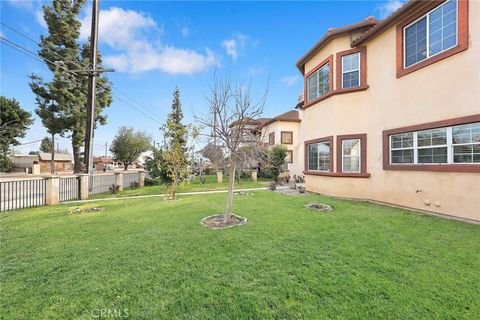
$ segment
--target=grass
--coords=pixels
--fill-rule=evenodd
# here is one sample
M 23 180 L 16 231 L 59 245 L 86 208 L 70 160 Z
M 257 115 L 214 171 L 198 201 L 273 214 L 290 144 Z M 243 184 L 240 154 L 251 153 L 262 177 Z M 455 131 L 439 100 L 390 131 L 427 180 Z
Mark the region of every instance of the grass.
M 228 189 L 228 176 L 223 178 L 223 182 L 218 184 L 216 175 L 208 175 L 204 177 L 206 179 L 204 184 L 200 184 L 200 180 L 197 176 L 191 183 L 184 183 L 179 186 L 176 193 L 188 192 L 208 191 Z M 118 197 L 144 195 L 165 194 L 166 190 L 166 185 L 157 185 L 155 186 L 147 186 L 143 188 L 135 189 L 126 188 L 126 189 L 114 196 Z M 266 187 L 269 179 L 259 178 L 257 182 L 251 181 L 251 179 L 243 178 L 239 182 L 235 181 L 235 189 L 249 188 Z M 99 199 L 112 197 L 111 192 L 107 192 L 88 196 L 91 199 Z
M 1 239 L 1 292 L 0 303 L 2 319 L 91 319 L 102 310 L 128 310 L 129 319 L 444 319 L 477 319 L 480 312 L 480 226 L 468 224 L 367 203 L 331 199 L 315 195 L 296 197 L 259 190 L 248 196 L 236 196 L 235 212 L 250 219 L 244 226 L 223 230 L 211 230 L 199 224 L 199 220 L 209 214 L 221 212 L 225 201 L 225 194 L 185 196 L 176 201 L 167 201 L 162 198 L 117 200 L 87 205 L 104 207 L 103 212 L 78 215 L 69 215 L 70 205 L 35 208 L 0 215 Z M 304 208 L 304 204 L 313 201 L 333 205 L 334 212 L 326 214 Z

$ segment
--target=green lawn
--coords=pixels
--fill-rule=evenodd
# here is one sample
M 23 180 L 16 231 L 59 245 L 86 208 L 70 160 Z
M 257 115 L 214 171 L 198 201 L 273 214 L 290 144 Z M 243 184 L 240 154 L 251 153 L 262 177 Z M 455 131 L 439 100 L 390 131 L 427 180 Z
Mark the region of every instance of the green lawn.
M 249 219 L 247 225 L 224 230 L 210 230 L 199 224 L 199 220 L 209 214 L 221 212 L 225 202 L 225 194 L 185 196 L 174 202 L 159 198 L 118 200 L 98 203 L 105 211 L 81 215 L 68 215 L 69 205 L 45 207 L 0 214 L 1 240 L 1 276 L 0 319 L 90 319 L 98 315 L 101 309 L 119 310 L 128 309 L 129 319 L 444 319 L 477 319 L 480 312 L 480 226 L 468 224 L 367 203 L 338 200 L 312 195 L 305 197 L 294 197 L 260 190 L 248 196 L 236 196 L 235 211 Z M 323 202 L 334 206 L 333 213 L 325 214 L 303 208 L 304 204 L 312 201 Z
M 179 186 L 177 190 L 178 193 L 187 192 L 208 191 L 226 189 L 228 188 L 228 176 L 223 178 L 223 182 L 218 184 L 216 175 L 207 175 L 204 184 L 201 184 L 198 176 L 195 180 L 189 183 L 184 183 Z M 127 188 L 114 196 L 118 197 L 128 196 L 147 195 L 162 194 L 166 192 L 166 185 L 158 185 L 156 186 L 148 186 L 134 190 Z M 266 187 L 269 180 L 260 177 L 256 183 L 247 178 L 242 178 L 239 182 L 235 181 L 235 189 L 248 188 Z M 109 192 L 98 194 L 88 196 L 91 199 L 109 198 L 113 195 Z

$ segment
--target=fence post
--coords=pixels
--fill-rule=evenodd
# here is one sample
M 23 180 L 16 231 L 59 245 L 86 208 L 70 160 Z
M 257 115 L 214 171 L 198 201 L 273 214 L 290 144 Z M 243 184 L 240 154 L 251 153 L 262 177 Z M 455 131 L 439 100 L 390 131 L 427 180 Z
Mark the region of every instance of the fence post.
M 123 189 L 123 173 L 119 172 L 115 172 L 115 184 L 119 186 L 119 191 L 122 191 Z
M 145 171 L 140 171 L 139 174 L 139 187 L 144 187 L 145 181 Z
M 46 182 L 45 199 L 45 203 L 48 205 L 54 205 L 59 203 L 59 177 L 57 176 L 47 176 L 49 177 L 45 177 Z
M 217 183 L 222 183 L 223 181 L 223 172 L 221 171 L 217 171 Z
M 79 185 L 80 200 L 84 200 L 88 199 L 89 195 L 89 175 L 87 174 L 79 174 L 80 186 Z
M 255 182 L 257 181 L 257 172 L 256 170 L 252 170 L 251 173 L 251 180 Z

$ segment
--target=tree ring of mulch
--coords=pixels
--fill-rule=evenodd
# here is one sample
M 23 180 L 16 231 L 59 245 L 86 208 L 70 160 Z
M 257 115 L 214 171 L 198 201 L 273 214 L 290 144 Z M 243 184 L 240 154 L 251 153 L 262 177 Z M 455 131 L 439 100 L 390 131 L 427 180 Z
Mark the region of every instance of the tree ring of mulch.
M 81 214 L 88 213 L 99 212 L 105 210 L 101 207 L 94 207 L 92 208 L 86 208 L 84 209 L 76 208 L 70 211 L 70 214 Z
M 231 214 L 231 223 L 228 223 L 228 224 L 224 222 L 224 215 L 222 214 L 214 214 L 201 219 L 200 223 L 205 226 L 212 229 L 224 229 L 242 225 L 247 223 L 247 218 L 239 216 L 235 214 Z
M 326 212 L 330 212 L 333 210 L 332 206 L 326 204 L 314 203 L 309 203 L 305 205 L 306 208 L 320 210 Z

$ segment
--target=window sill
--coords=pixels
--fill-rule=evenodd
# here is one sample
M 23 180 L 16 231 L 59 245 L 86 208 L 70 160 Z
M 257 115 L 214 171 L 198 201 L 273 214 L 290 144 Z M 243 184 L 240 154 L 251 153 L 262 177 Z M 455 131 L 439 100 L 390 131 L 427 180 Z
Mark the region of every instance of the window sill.
M 334 94 L 341 94 L 354 92 L 367 90 L 369 87 L 369 85 L 361 85 L 361 86 L 350 88 L 342 89 L 338 89 L 334 91 Z
M 338 173 L 330 172 L 310 171 L 303 171 L 303 174 L 308 175 L 322 176 L 341 177 L 363 178 L 368 178 L 371 176 L 370 173 L 348 173 L 336 172 Z
M 367 90 L 369 87 L 369 85 L 363 85 L 361 86 L 352 88 L 344 89 L 339 89 L 331 91 L 319 98 L 307 103 L 300 108 L 305 109 L 306 109 L 319 102 L 338 94 L 343 94 L 356 92 L 363 91 Z
M 480 173 L 480 164 L 432 164 L 420 165 L 416 164 L 408 165 L 404 165 L 384 164 L 384 170 L 389 170 L 412 171 L 423 171 L 446 172 L 457 172 L 476 173 Z

